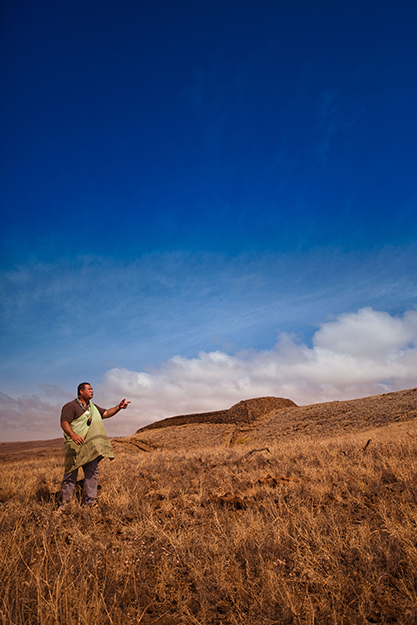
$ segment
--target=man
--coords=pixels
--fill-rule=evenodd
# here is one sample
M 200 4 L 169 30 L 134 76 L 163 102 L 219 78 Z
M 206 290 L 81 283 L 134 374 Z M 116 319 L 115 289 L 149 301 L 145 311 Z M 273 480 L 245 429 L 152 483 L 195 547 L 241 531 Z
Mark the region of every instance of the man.
M 72 496 L 77 479 L 78 469 L 83 468 L 85 477 L 84 481 L 82 505 L 88 507 L 97 505 L 98 462 L 105 457 L 114 459 L 113 449 L 101 419 L 112 417 L 131 403 L 124 398 L 117 406 L 106 410 L 95 405 L 91 401 L 94 393 L 92 386 L 86 382 L 79 385 L 77 391 L 77 398 L 63 406 L 61 414 L 61 426 L 64 432 L 64 449 L 65 471 L 61 489 L 62 493 L 61 510 L 67 506 Z

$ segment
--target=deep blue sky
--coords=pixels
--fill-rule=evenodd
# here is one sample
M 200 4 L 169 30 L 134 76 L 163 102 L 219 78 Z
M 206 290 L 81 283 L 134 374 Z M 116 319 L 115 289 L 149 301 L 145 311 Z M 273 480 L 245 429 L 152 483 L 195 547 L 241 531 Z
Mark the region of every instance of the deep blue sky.
M 367 306 L 397 316 L 416 307 L 417 147 L 417 3 L 408 0 L 316 2 L 267 0 L 85 1 L 3 0 L 1 7 L 1 206 L 3 392 L 11 397 L 39 393 L 48 384 L 72 393 L 81 376 L 102 385 L 106 371 L 114 367 L 138 371 L 159 365 L 177 355 L 194 359 L 200 351 L 271 350 L 280 332 L 297 333 L 308 346 L 319 324 Z

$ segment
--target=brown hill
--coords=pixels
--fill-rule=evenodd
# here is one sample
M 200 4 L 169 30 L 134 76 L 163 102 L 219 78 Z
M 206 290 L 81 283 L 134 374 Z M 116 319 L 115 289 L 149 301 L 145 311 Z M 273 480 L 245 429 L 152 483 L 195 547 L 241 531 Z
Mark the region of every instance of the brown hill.
M 289 400 L 274 398 L 262 398 L 241 402 L 227 411 L 180 416 L 162 420 L 139 430 L 131 437 L 126 437 L 115 442 L 132 444 L 141 449 L 149 448 L 182 449 L 220 445 L 231 447 L 237 444 L 267 445 L 279 440 L 292 439 L 301 436 L 326 437 L 365 431 L 386 426 L 393 423 L 406 422 L 417 418 L 417 388 L 353 400 L 328 402 L 299 407 Z M 272 410 L 270 400 L 276 400 L 278 407 Z M 243 406 L 249 408 L 247 413 Z
M 285 408 L 296 407 L 295 403 L 289 399 L 270 397 L 264 397 L 245 400 L 241 401 L 229 409 L 217 411 L 176 416 L 164 419 L 151 424 L 137 430 L 136 434 L 149 430 L 164 428 L 175 426 L 203 423 L 209 424 L 244 423 L 253 423 L 258 419 L 264 417 L 272 412 L 276 412 Z

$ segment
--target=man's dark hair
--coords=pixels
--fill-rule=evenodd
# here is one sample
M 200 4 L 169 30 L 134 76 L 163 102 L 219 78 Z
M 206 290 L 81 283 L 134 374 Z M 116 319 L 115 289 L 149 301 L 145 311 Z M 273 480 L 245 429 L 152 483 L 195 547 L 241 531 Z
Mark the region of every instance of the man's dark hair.
M 84 383 L 80 383 L 77 388 L 77 396 L 79 395 L 80 391 L 84 390 L 84 389 L 87 385 L 91 386 L 92 385 L 88 382 L 82 382 Z

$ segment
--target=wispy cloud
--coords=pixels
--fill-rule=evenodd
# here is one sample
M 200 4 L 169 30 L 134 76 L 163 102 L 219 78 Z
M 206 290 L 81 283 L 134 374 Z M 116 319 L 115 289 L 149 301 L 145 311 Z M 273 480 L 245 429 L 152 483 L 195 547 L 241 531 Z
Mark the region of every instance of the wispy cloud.
M 104 352 L 118 344 L 118 353 L 127 336 L 130 350 L 134 341 L 142 349 L 155 349 L 155 337 L 170 336 L 168 349 L 183 354 L 188 344 L 196 351 L 196 336 L 201 349 L 207 348 L 213 334 L 240 347 L 259 347 L 259 333 L 268 328 L 278 331 L 298 331 L 308 324 L 320 323 L 324 315 L 352 311 L 366 305 L 397 313 L 406 309 L 417 295 L 417 282 L 415 278 L 416 248 L 389 248 L 363 253 L 343 252 L 339 250 L 318 250 L 303 254 L 256 254 L 233 257 L 211 254 L 170 253 L 149 255 L 129 263 L 97 257 L 81 257 L 70 262 L 62 260 L 51 263 L 30 263 L 1 274 L 2 349 L 14 353 L 21 348 L 43 351 L 51 346 L 55 358 L 61 347 L 71 340 L 73 345 L 82 341 L 87 350 L 102 345 Z M 172 341 L 174 336 L 181 336 L 173 350 Z
M 316 150 L 319 157 L 322 161 L 327 161 L 331 144 L 334 139 L 337 135 L 345 134 L 351 130 L 362 110 L 360 106 L 347 98 L 346 94 L 338 87 L 333 89 L 325 89 L 320 95 L 317 105 L 318 114 L 320 121 L 320 127 L 322 135 L 321 140 Z

